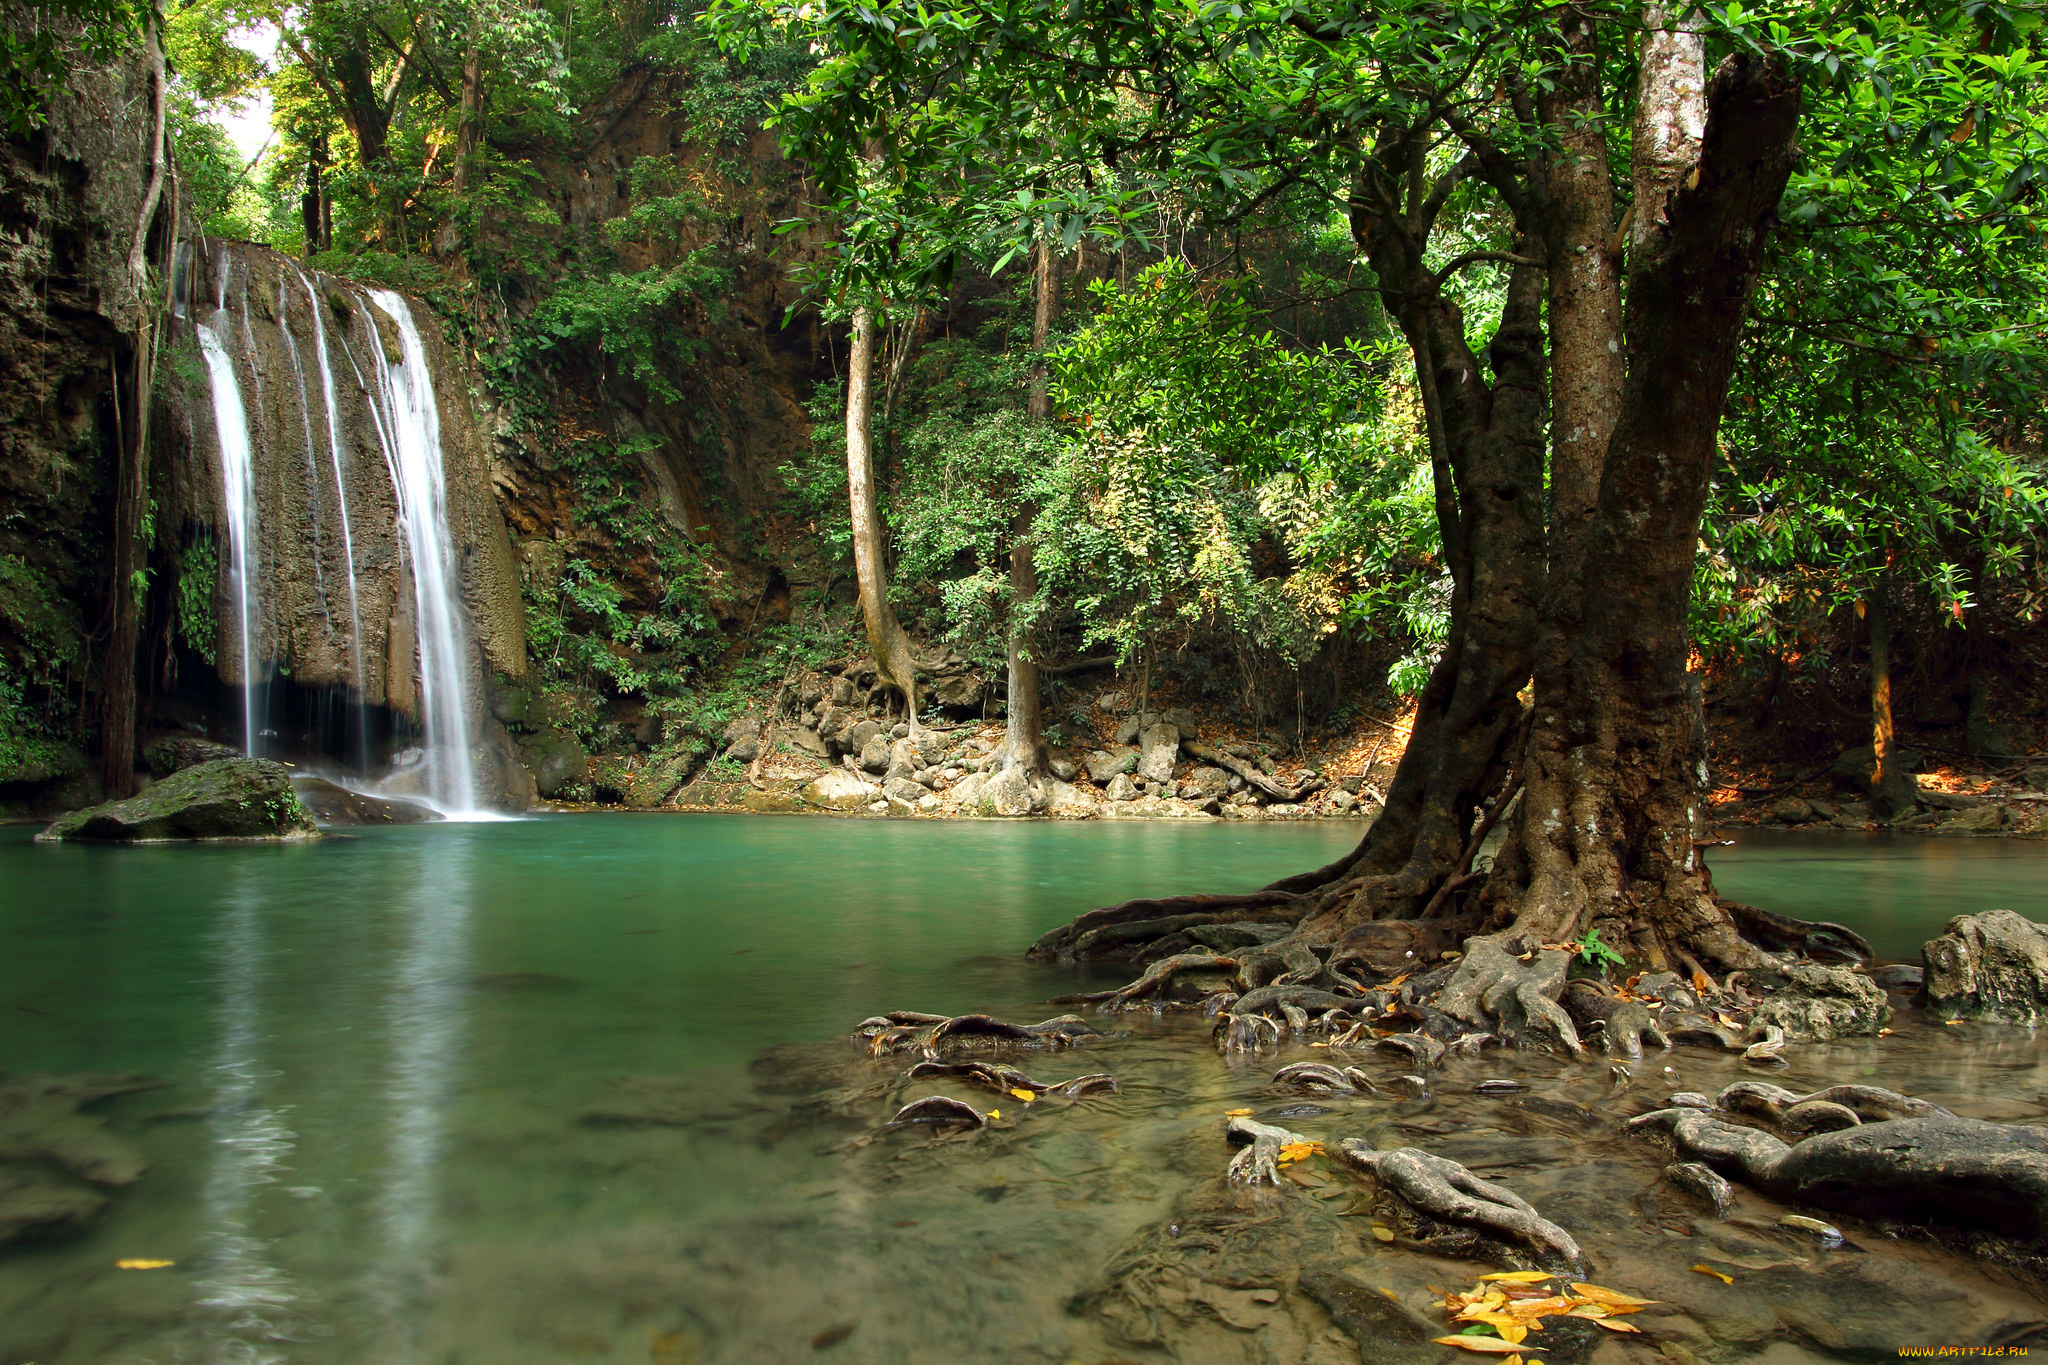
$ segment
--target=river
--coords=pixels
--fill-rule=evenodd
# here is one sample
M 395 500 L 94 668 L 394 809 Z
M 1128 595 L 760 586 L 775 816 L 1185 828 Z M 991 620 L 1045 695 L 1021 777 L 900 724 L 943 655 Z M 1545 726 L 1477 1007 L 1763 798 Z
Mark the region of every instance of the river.
M 1040 1079 L 1109 1070 L 1123 1093 L 1025 1106 L 962 1142 L 867 1134 L 904 1097 L 897 1065 L 866 1062 L 840 1040 L 859 1018 L 890 1008 L 1044 1018 L 1047 997 L 1126 974 L 1056 970 L 1021 959 L 1034 936 L 1094 903 L 1134 895 L 1245 888 L 1334 859 L 1358 836 L 1357 824 L 897 822 L 615 814 L 372 830 L 307 846 L 126 849 L 31 845 L 27 828 L 0 829 L 0 1068 L 10 1073 L 146 1072 L 163 1084 L 90 1109 L 151 1164 L 83 1237 L 0 1253 L 0 1365 L 124 1362 L 547 1362 L 1324 1360 L 1352 1350 L 1296 1300 L 1166 1313 L 1169 1328 L 1132 1327 L 1130 1264 L 1166 1265 L 1147 1248 L 1222 1166 L 1221 1111 L 1277 1103 L 1266 1078 L 1307 1049 L 1226 1063 L 1189 1018 L 1097 1020 L 1114 1035 L 1077 1053 L 1024 1059 Z M 1751 1195 L 1750 1224 L 1688 1221 L 1656 1192 L 1654 1150 L 1469 1091 L 1477 1077 L 1513 1073 L 1557 1105 L 1622 1115 L 1653 1088 L 1711 1089 L 1744 1073 L 1732 1060 L 1683 1049 L 1636 1066 L 1633 1092 L 1615 1090 L 1606 1067 L 1494 1055 L 1444 1078 L 1428 1109 L 1326 1111 L 1314 1135 L 1386 1129 L 1479 1166 L 1578 1217 L 1605 1283 L 1673 1300 L 1669 1326 L 1711 1358 L 1789 1360 L 1863 1348 L 1902 1312 L 1886 1283 L 1936 1295 L 1902 1344 L 1952 1344 L 2025 1310 L 2025 1299 L 1929 1248 L 1852 1235 L 1855 1252 L 1802 1250 Z M 2005 905 L 2042 919 L 2048 845 L 1753 834 L 1715 856 L 1722 891 L 1785 913 L 1858 926 L 1885 956 L 1907 957 L 1951 915 Z M 1929 1029 L 1904 1016 L 1894 1037 L 1798 1049 L 1784 1085 L 1872 1076 L 1982 1117 L 2039 1121 L 2048 1068 L 2030 1034 L 1989 1028 Z M 1355 1216 L 1325 1251 L 1425 1315 L 1426 1288 L 1478 1270 L 1380 1247 Z M 1688 1272 L 1687 1259 L 1724 1265 L 1735 1285 Z

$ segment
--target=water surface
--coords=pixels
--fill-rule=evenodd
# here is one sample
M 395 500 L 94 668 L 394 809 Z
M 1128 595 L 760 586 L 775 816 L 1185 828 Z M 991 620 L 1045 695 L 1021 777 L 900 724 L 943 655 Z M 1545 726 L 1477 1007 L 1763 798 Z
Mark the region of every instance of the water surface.
M 1430 1283 L 1467 1282 L 1479 1269 L 1381 1245 L 1341 1204 L 1290 1189 L 1210 1210 L 1224 1108 L 1276 1106 L 1270 1072 L 1309 1048 L 1226 1063 L 1195 1019 L 1101 1019 L 1114 1035 L 1078 1053 L 1022 1059 L 1043 1080 L 1099 1069 L 1120 1076 L 1122 1095 L 1026 1106 L 968 1091 L 1005 1119 L 959 1141 L 866 1136 L 898 1103 L 935 1090 L 838 1042 L 855 1020 L 885 1008 L 1045 1017 L 1047 997 L 1100 978 L 1023 962 L 1020 951 L 1043 930 L 1109 897 L 1251 887 L 1341 855 L 1358 824 L 1002 823 L 593 815 L 500 824 L 387 828 L 301 847 L 38 848 L 21 827 L 0 833 L 0 1070 L 150 1072 L 165 1084 L 100 1109 L 153 1166 L 83 1238 L 0 1255 L 0 1365 L 124 1362 L 552 1362 L 1356 1360 L 1302 1296 L 1216 1305 L 1182 1222 L 1298 1231 L 1328 1257 L 1424 1313 Z M 1935 1345 L 2018 1313 L 2009 1292 L 1914 1244 L 1821 1255 L 1771 1230 L 1776 1211 L 1750 1198 L 1744 1226 L 1691 1221 L 1657 1192 L 1657 1153 L 1610 1133 L 1660 1088 L 1714 1088 L 1742 1073 L 1729 1059 L 1683 1051 L 1639 1065 L 1633 1090 L 1616 1092 L 1604 1067 L 1496 1057 L 1447 1069 L 1427 1103 L 1348 1102 L 1289 1122 L 1320 1139 L 1365 1132 L 1454 1154 L 1574 1219 L 1609 1280 L 1683 1303 L 1667 1326 L 1732 1360 L 1857 1348 L 1815 1303 L 1862 1302 L 1865 1334 L 1888 1321 L 1882 1284 L 1914 1283 L 1948 1305 L 1922 1314 Z M 1774 909 L 1859 923 L 1887 950 L 1957 912 L 2038 901 L 2048 847 L 1918 841 L 1893 847 L 1836 838 L 1790 846 L 1748 840 L 1716 861 L 1723 889 Z M 1903 1027 L 1896 1037 L 1799 1050 L 1788 1086 L 1874 1075 L 1984 1117 L 2037 1119 L 2048 1073 L 2030 1034 Z M 1588 1129 L 1469 1091 L 1473 1080 L 1508 1071 L 1600 1120 Z M 1264 1264 L 1230 1231 L 1240 1300 L 1260 1274 L 1286 1290 L 1295 1251 Z M 1708 1257 L 1755 1280 L 1733 1294 L 1685 1266 Z M 162 1271 L 117 1271 L 128 1257 L 174 1260 Z M 1358 1064 L 1390 1075 L 1406 1066 L 1368 1054 Z

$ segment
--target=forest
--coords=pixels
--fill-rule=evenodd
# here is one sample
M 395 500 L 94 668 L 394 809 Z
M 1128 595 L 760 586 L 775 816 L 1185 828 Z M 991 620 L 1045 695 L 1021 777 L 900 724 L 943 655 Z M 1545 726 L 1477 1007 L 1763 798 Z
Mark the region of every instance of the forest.
M 0 971 L 33 1034 L 0 1068 L 1 1351 L 27 1359 L 453 1359 L 466 1311 L 491 1323 L 474 1358 L 1222 1361 L 1854 1359 L 1943 1344 L 2024 1354 L 2048 1267 L 2048 907 L 2037 876 L 2048 827 L 2048 13 L 2023 0 L 1384 0 L 4 0 L 0 56 L 0 837 L 23 902 L 0 931 L 67 986 Z M 114 1231 L 185 1246 L 193 1306 L 96 1320 L 98 1283 L 47 1293 Z M 601 1168 L 673 1218 L 675 1269 L 596 1191 Z M 758 1233 L 809 1325 L 775 1336 L 774 1290 L 727 1271 Z M 374 1016 L 390 1055 L 350 1042 L 325 1109 L 309 1038 Z M 284 1130 L 293 1104 L 391 1136 L 377 1156 Z M 731 1125 L 795 1164 L 757 1192 L 726 1149 Z M 367 913 L 345 942 L 299 917 L 339 887 Z M 554 1217 L 587 1291 L 536 1287 Z M 297 1213 L 268 1188 L 292 1151 L 321 1171 Z M 535 1157 L 449 1158 L 487 1131 L 534 1134 Z M 327 1211 L 343 1173 L 375 1163 L 374 1198 Z M 153 1128 L 171 1086 L 205 1140 Z M 767 995 L 804 998 L 764 1032 L 738 1026 Z M 295 952 L 347 962 L 320 1001 Z M 972 1270 L 982 1236 L 1015 1246 L 1019 1266 Z M 92 983 L 82 922 L 120 968 Z M 556 1057 L 545 1081 L 497 1057 Z

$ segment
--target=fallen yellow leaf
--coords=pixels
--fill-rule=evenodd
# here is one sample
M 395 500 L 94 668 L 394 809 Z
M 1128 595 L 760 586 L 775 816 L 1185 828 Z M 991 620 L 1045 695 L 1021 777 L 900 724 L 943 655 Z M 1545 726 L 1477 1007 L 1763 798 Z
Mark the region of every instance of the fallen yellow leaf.
M 116 1265 L 118 1269 L 129 1270 L 152 1270 L 173 1266 L 176 1262 L 166 1259 L 149 1259 L 131 1258 L 117 1260 Z
M 986 1117 L 990 1119 L 1000 1119 L 1002 1116 L 999 1109 L 990 1109 L 987 1113 Z
M 1499 1282 L 1525 1284 L 1538 1283 L 1558 1278 L 1550 1273 L 1530 1270 L 1490 1273 L 1478 1277 L 1480 1283 Z
M 1639 1298 L 1598 1285 L 1574 1282 L 1570 1284 L 1571 1291 L 1582 1299 L 1609 1306 L 1639 1307 L 1658 1302 Z
M 1225 1117 L 1246 1117 L 1252 1115 L 1254 1110 L 1247 1108 L 1238 1108 L 1225 1111 Z
M 1008 1092 L 1014 1097 L 1027 1104 L 1035 1101 L 1038 1097 L 1035 1092 L 1021 1088 L 1012 1088 Z
M 1518 1345 L 1498 1337 L 1470 1335 L 1455 1335 L 1434 1338 L 1435 1343 L 1453 1346 L 1472 1352 L 1505 1355 L 1519 1354 Z
M 1704 1264 L 1696 1264 L 1688 1268 L 1692 1271 L 1706 1275 L 1721 1280 L 1724 1284 L 1732 1285 L 1734 1279 L 1729 1275 Z
M 1285 1143 L 1280 1148 L 1278 1160 L 1283 1163 L 1294 1162 L 1322 1152 L 1320 1144 L 1314 1142 Z
M 1392 1229 L 1379 1224 L 1374 1224 L 1371 1228 L 1372 1234 L 1378 1242 L 1387 1243 L 1394 1241 L 1395 1234 Z
M 1508 1314 L 1480 1309 L 1469 1309 L 1459 1315 L 1457 1320 L 1482 1322 L 1496 1329 L 1502 1338 L 1511 1342 L 1521 1342 L 1531 1327 L 1541 1325 L 1525 1323 Z
M 1611 1318 L 1595 1319 L 1605 1329 L 1616 1332 L 1629 1333 L 1640 1333 L 1641 1329 L 1631 1324 Z

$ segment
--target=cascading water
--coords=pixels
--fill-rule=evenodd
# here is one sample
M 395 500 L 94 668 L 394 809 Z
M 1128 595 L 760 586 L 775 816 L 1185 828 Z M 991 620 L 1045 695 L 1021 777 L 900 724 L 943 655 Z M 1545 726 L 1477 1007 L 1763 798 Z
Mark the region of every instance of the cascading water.
M 405 299 L 390 290 L 371 290 L 368 297 L 398 329 L 401 357 L 396 363 L 375 364 L 382 398 L 379 425 L 397 499 L 399 520 L 413 580 L 418 650 L 418 703 L 425 741 L 429 797 L 448 813 L 473 815 L 477 812 L 468 708 L 469 648 L 457 593 L 458 569 L 449 518 L 438 408 L 425 352 Z
M 221 306 L 210 321 L 195 325 L 209 379 L 221 460 L 224 509 L 229 525 L 230 551 L 229 575 L 236 605 L 243 690 L 244 749 L 253 758 L 259 751 L 260 734 L 256 719 L 257 666 L 252 653 L 252 623 L 256 621 L 256 577 L 252 570 L 257 520 L 254 487 L 254 462 L 248 422 L 232 358 L 226 348 L 224 334 L 230 315 Z

